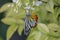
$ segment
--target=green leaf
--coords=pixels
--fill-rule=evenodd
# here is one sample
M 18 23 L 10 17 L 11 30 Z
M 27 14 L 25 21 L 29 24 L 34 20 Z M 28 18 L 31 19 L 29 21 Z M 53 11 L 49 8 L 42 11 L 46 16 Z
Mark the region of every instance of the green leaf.
M 41 36 L 41 32 L 37 31 L 33 31 L 32 34 L 31 32 L 27 39 L 28 40 L 39 40 Z M 32 31 L 32 30 L 31 29 L 31 31 Z M 38 35 L 39 35 L 39 36 L 38 37 Z
M 47 13 L 46 8 L 45 10 L 45 5 L 47 4 L 42 4 L 38 7 L 35 7 L 35 10 L 32 11 L 34 12 L 38 15 L 38 19 L 39 23 L 42 22 L 42 23 L 46 23 Z
M 59 38 L 57 38 L 49 36 L 47 40 L 60 40 Z
M 40 40 L 47 40 L 48 39 L 48 35 L 44 34 L 42 34 L 42 37 L 41 35 Z
M 38 30 L 37 26 L 36 28 L 32 28 L 30 33 L 27 39 L 28 40 L 46 40 L 48 36 L 45 34 L 44 34 L 39 30 Z
M 40 1 L 48 2 L 50 0 L 42 0 Z
M 21 1 L 24 7 L 25 5 L 26 7 L 26 3 L 29 3 L 29 0 L 21 0 Z
M 4 24 L 13 25 L 15 22 L 16 24 L 16 19 L 12 18 L 6 18 L 2 19 L 2 22 L 6 23 Z
M 18 26 L 16 24 L 9 26 L 9 27 L 7 31 L 7 37 L 6 35 L 7 39 L 7 40 L 11 40 L 10 39 L 16 30 L 17 30 Z
M 20 23 L 19 24 L 18 30 L 17 31 L 19 35 L 21 35 L 24 28 L 24 21 L 23 20 L 19 20 Z
M 26 14 L 25 10 L 21 8 L 18 9 L 19 12 L 18 17 L 21 18 L 25 18 Z
M 56 7 L 54 11 L 55 13 L 56 18 L 58 18 L 58 16 L 60 13 L 60 8 Z
M 3 39 L 0 35 L 0 40 L 4 40 Z
M 43 34 L 44 33 L 48 34 L 49 32 L 48 26 L 42 23 L 38 23 L 37 27 L 39 31 L 40 30 Z
M 60 14 L 60 8 L 55 8 L 55 13 L 57 19 Z
M 17 14 L 16 11 L 13 10 L 16 10 L 16 7 L 12 7 L 12 8 L 9 9 L 6 13 L 6 17 L 14 17 L 12 18 L 19 19 L 24 18 L 26 14 L 24 9 L 20 8 L 17 7 L 18 8 L 17 12 L 18 10 Z
M 58 24 L 54 23 L 49 23 L 51 24 L 48 24 L 49 31 L 51 32 L 48 34 L 54 37 L 60 37 L 60 28 Z
M 4 4 L 0 9 L 0 12 L 2 12 L 6 11 L 10 8 L 12 3 L 8 3 Z
M 46 11 L 42 6 L 40 10 L 37 14 L 39 19 L 39 22 L 45 23 L 46 20 L 45 20 L 47 16 L 47 12 Z
M 55 5 L 60 5 L 60 0 L 54 0 Z
M 54 13 L 54 8 L 53 10 L 54 4 L 55 3 L 51 0 L 46 4 L 46 10 L 52 12 L 50 13 Z

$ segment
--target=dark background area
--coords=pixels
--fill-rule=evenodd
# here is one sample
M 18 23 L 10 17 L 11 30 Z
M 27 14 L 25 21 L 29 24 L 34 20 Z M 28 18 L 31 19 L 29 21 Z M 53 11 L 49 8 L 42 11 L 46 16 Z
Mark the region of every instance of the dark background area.
M 10 25 L 5 24 L 2 22 L 1 21 L 2 17 L 3 19 L 5 15 L 5 12 L 1 12 L 3 13 L 0 13 L 0 37 L 4 38 L 2 39 L 5 40 L 6 40 L 6 33 L 9 26 Z M 26 40 L 26 36 L 24 36 L 23 31 L 21 36 L 19 36 L 17 32 L 17 30 L 13 35 L 10 40 Z M 0 6 L 1 8 L 3 4 L 4 5 L 6 3 L 13 2 L 10 0 L 0 0 Z

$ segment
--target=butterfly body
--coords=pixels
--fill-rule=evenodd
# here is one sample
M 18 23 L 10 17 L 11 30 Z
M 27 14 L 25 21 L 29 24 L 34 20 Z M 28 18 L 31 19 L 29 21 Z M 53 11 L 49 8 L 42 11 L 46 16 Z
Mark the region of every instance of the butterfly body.
M 25 22 L 24 29 L 24 33 L 25 35 L 29 35 L 31 28 L 35 28 L 37 24 L 38 20 L 38 19 L 37 15 L 33 14 L 28 14 L 30 13 L 26 14 Z

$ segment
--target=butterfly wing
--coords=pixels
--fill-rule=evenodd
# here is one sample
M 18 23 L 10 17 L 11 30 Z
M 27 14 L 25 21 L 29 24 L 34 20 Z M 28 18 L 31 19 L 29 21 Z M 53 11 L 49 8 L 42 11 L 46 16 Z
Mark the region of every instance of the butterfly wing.
M 24 34 L 27 35 L 30 33 L 31 26 L 30 26 L 28 17 L 26 17 L 25 20 L 24 30 Z
M 37 22 L 36 21 L 33 17 L 33 19 L 29 17 L 32 15 L 26 15 L 24 28 L 24 33 L 25 35 L 29 35 L 31 28 L 34 28 L 35 27 Z

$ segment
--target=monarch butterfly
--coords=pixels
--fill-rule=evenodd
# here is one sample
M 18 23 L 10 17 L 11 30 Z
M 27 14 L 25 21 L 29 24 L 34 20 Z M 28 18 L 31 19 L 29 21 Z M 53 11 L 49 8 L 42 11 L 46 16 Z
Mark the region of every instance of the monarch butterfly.
M 31 28 L 35 28 L 37 24 L 38 19 L 37 15 L 28 13 L 29 14 L 26 14 L 25 22 L 24 29 L 24 33 L 26 36 L 29 35 Z

